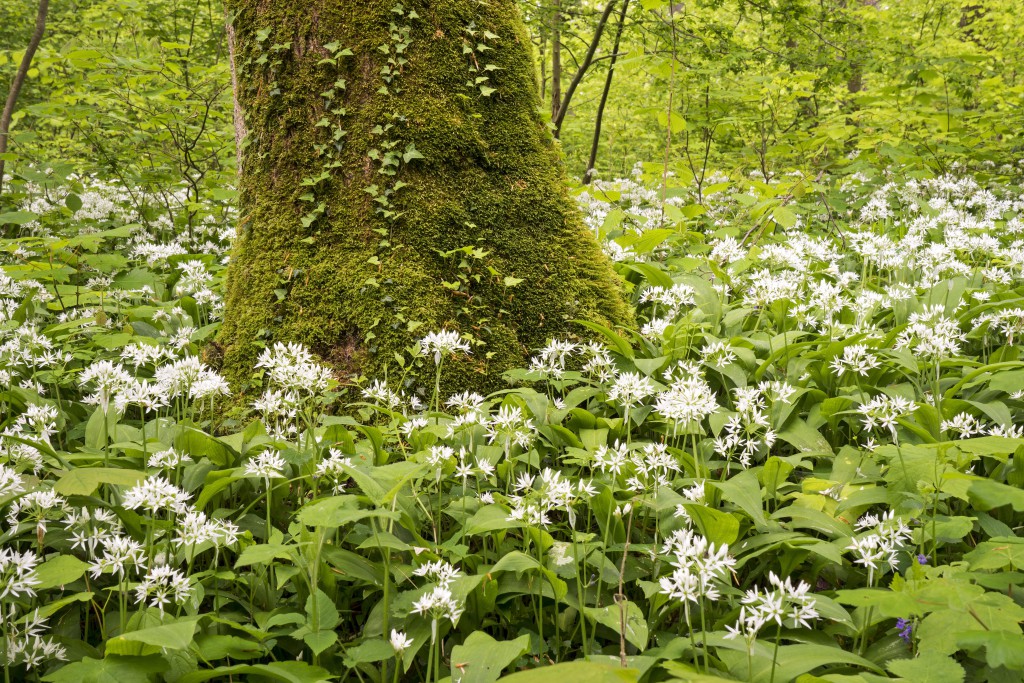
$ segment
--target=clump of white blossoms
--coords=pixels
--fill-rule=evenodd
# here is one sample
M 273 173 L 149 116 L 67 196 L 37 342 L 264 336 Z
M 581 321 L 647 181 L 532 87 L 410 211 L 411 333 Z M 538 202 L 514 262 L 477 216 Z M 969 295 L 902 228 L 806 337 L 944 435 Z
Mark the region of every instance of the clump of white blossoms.
M 247 462 L 245 466 L 245 472 L 247 476 L 259 477 L 268 481 L 273 478 L 285 478 L 284 470 L 287 464 L 285 460 L 273 449 L 267 449 Z
M 655 393 L 655 387 L 652 381 L 647 377 L 635 372 L 622 372 L 615 377 L 607 393 L 608 399 L 622 406 L 626 413 L 646 399 Z
M 460 575 L 460 571 L 454 566 L 442 561 L 428 563 L 414 570 L 414 574 L 435 582 L 435 586 L 418 600 L 413 603 L 412 612 L 427 617 L 431 620 L 432 641 L 437 639 L 438 622 L 443 619 L 448 619 L 453 625 L 457 622 L 464 609 L 463 605 L 453 597 L 450 587 L 452 581 Z
M 331 369 L 325 365 L 318 363 L 311 353 L 302 344 L 277 342 L 261 353 L 255 365 L 256 369 L 264 369 L 271 385 L 283 390 L 295 392 L 302 396 L 320 394 L 327 390 L 333 381 Z
M 9 547 L 0 547 L 0 600 L 7 598 L 31 597 L 35 595 L 34 587 L 40 583 L 36 571 L 40 558 L 32 551 L 18 552 Z
M 83 371 L 79 378 L 80 385 L 84 387 L 91 386 L 94 391 L 83 400 L 88 404 L 97 405 L 105 413 L 109 412 L 110 403 L 116 393 L 132 382 L 133 378 L 122 366 L 106 360 L 93 363 Z
M 734 626 L 726 626 L 727 634 L 726 639 L 743 638 L 748 652 L 752 652 L 759 631 L 767 624 L 773 623 L 780 627 L 800 628 L 811 629 L 813 621 L 820 617 L 816 607 L 816 600 L 810 592 L 810 585 L 802 581 L 795 585 L 790 578 L 783 580 L 770 571 L 769 576 L 770 588 L 763 590 L 756 586 L 747 591 L 743 598 L 739 616 Z
M 143 509 L 154 514 L 161 511 L 167 511 L 177 514 L 185 512 L 190 495 L 179 488 L 162 476 L 150 476 L 144 481 L 125 492 L 123 500 L 124 507 L 128 509 Z
M 970 414 L 962 411 L 950 420 L 943 420 L 941 423 L 941 430 L 956 436 L 960 439 L 967 439 L 986 431 L 986 426 L 981 420 Z
M 567 368 L 568 359 L 579 350 L 579 346 L 569 341 L 550 340 L 548 345 L 541 349 L 530 360 L 529 367 L 530 371 L 540 376 L 541 379 L 562 379 Z
M 5 644 L 0 650 L 0 665 L 6 668 L 22 664 L 29 670 L 44 664 L 48 665 L 57 660 L 65 661 L 68 657 L 64 646 L 44 636 L 48 625 L 48 618 L 39 614 L 39 609 L 35 609 L 32 613 L 19 616 L 18 605 L 12 604 L 8 606 L 0 606 L 0 620 L 4 625 Z
M 865 429 L 871 431 L 880 427 L 889 431 L 894 443 L 898 445 L 897 420 L 901 417 L 910 414 L 915 408 L 914 402 L 899 396 L 893 397 L 881 394 L 870 401 L 859 406 L 857 410 L 863 417 L 862 422 Z
M 470 354 L 470 345 L 456 331 L 443 330 L 430 333 L 421 339 L 419 343 L 423 351 L 432 355 L 435 365 L 440 365 L 444 356 L 453 355 L 459 352 Z
M 139 604 L 146 602 L 152 607 L 157 607 L 162 614 L 166 605 L 172 602 L 178 605 L 183 604 L 191 595 L 193 590 L 189 578 L 180 571 L 165 565 L 156 565 L 147 572 L 140 583 L 135 587 L 136 599 Z
M 688 429 L 696 426 L 719 408 L 715 393 L 697 369 L 681 363 L 678 367 L 665 373 L 665 379 L 670 382 L 668 390 L 657 395 L 654 407 L 655 412 L 673 425 L 673 435 L 675 435 L 680 427 Z
M 845 548 L 854 554 L 856 563 L 868 568 L 868 585 L 873 587 L 877 572 L 884 572 L 886 568 L 894 570 L 898 568 L 900 551 L 911 540 L 911 530 L 900 517 L 895 516 L 894 510 L 880 515 L 866 514 L 857 523 L 857 530 L 872 530 L 858 538 L 853 538 L 850 545 Z
M 875 354 L 865 345 L 854 344 L 844 348 L 842 356 L 835 357 L 830 365 L 838 377 L 842 377 L 845 373 L 854 374 L 865 378 L 870 371 L 879 367 L 881 363 Z
M 965 337 L 956 320 L 945 317 L 943 306 L 926 306 L 922 312 L 911 314 L 908 325 L 898 336 L 893 347 L 897 349 L 911 348 L 916 354 L 932 360 L 954 357 L 961 353 L 961 346 Z
M 488 444 L 498 443 L 504 447 L 507 454 L 513 443 L 524 449 L 528 448 L 536 436 L 536 429 L 531 419 L 525 417 L 523 411 L 519 406 L 511 405 L 502 405 L 496 413 L 490 416 L 485 423 Z
M 665 541 L 661 553 L 669 557 L 669 562 L 673 568 L 672 575 L 659 578 L 660 592 L 670 598 L 682 601 L 687 607 L 690 602 L 696 603 L 703 599 L 714 601 L 720 597 L 718 584 L 726 580 L 736 563 L 735 558 L 730 555 L 727 543 L 717 546 L 703 536 L 688 529 L 674 531 Z

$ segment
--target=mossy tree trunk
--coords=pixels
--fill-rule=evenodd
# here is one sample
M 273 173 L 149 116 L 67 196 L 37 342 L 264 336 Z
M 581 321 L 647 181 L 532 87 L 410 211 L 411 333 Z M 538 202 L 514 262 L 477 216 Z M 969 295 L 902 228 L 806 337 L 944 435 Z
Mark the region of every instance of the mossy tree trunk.
M 565 172 L 551 137 L 541 119 L 530 44 L 513 0 L 273 0 L 227 0 L 237 78 L 236 98 L 247 130 L 239 181 L 241 210 L 238 238 L 228 273 L 227 309 L 219 340 L 224 371 L 236 388 L 245 389 L 261 346 L 274 341 L 303 341 L 344 375 L 380 376 L 408 346 L 428 331 L 451 328 L 474 338 L 473 355 L 444 367 L 452 385 L 489 389 L 500 385 L 499 375 L 548 339 L 576 333 L 575 318 L 615 324 L 629 321 L 618 281 L 567 192 Z

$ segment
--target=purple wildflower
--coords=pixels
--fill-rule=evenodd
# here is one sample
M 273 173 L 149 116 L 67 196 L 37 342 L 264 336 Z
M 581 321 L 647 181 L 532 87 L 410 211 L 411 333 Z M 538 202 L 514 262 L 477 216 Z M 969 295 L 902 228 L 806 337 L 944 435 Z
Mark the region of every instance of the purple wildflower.
M 914 626 L 912 621 L 903 618 L 899 618 L 896 623 L 896 627 L 898 630 L 898 635 L 906 644 L 910 645 Z

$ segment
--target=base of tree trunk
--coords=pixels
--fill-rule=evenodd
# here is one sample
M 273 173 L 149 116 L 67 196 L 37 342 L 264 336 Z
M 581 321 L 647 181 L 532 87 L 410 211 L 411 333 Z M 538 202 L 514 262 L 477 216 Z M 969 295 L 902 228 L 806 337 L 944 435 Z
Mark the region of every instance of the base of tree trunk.
M 421 0 L 416 2 L 329 0 L 230 0 L 238 81 L 237 100 L 244 113 L 247 133 L 239 182 L 242 217 L 229 271 L 225 320 L 217 341 L 224 373 L 237 390 L 247 390 L 260 349 L 275 341 L 301 341 L 338 368 L 339 376 L 398 377 L 401 373 L 396 356 L 425 334 L 445 327 L 473 337 L 472 355 L 445 365 L 446 385 L 484 390 L 501 387 L 500 375 L 549 339 L 586 333 L 571 321 L 586 319 L 613 325 L 631 323 L 619 281 L 569 195 L 560 155 L 540 115 L 530 44 L 513 0 Z

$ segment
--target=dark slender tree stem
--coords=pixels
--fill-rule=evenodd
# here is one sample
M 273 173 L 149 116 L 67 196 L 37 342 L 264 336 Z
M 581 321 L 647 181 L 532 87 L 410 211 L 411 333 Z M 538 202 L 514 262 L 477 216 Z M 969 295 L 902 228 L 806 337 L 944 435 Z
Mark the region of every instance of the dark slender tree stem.
M 49 0 L 40 0 L 36 20 L 35 28 L 10 88 L 2 115 L 0 115 L 0 192 L 2 194 L 5 162 L 1 155 L 6 154 L 8 147 L 8 134 L 18 96 L 26 78 L 36 51 L 44 34 L 48 10 Z
M 594 133 L 588 163 L 583 178 L 583 183 L 587 185 L 591 182 L 599 148 L 603 117 L 611 87 L 628 9 L 631 0 L 624 0 L 621 10 L 608 71 L 596 115 Z

